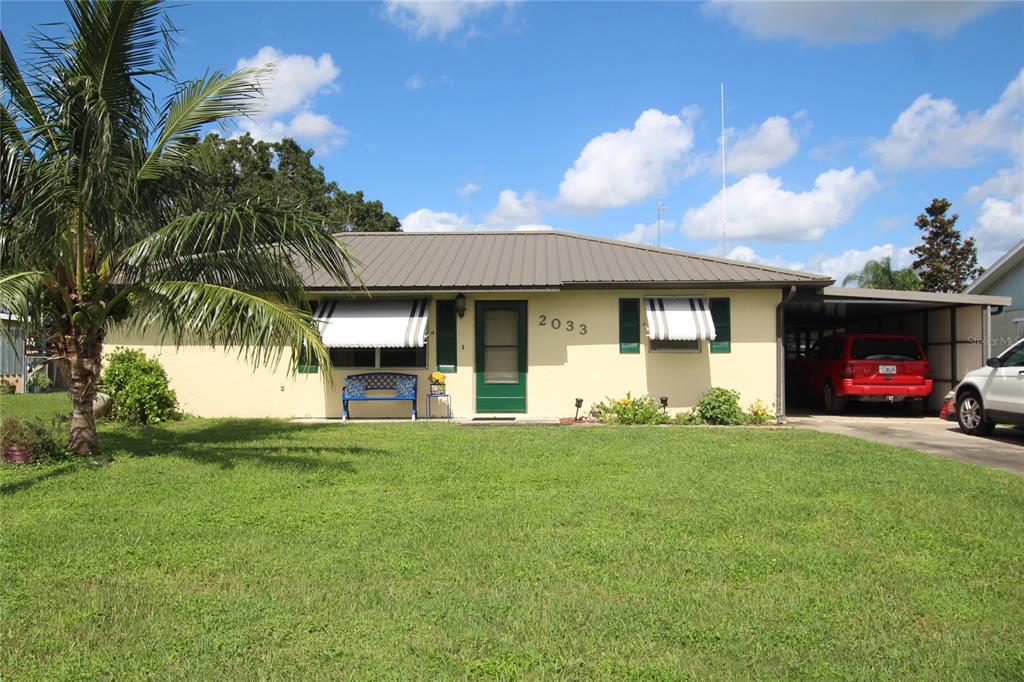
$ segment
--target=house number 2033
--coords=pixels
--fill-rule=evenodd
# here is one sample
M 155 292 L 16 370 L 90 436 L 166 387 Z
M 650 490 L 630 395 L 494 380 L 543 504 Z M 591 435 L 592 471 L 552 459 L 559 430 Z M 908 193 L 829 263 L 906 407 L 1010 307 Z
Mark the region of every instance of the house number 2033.
M 547 326 L 554 330 L 562 330 L 569 333 L 577 333 L 580 335 L 585 335 L 588 333 L 587 324 L 583 323 L 579 323 L 573 320 L 563 320 L 557 317 L 550 318 L 542 313 L 539 317 L 539 326 L 543 327 Z

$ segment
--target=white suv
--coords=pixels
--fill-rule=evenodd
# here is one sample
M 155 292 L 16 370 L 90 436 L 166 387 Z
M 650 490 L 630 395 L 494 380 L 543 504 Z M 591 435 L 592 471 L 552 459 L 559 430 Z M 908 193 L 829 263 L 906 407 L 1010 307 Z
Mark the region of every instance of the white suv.
M 1006 350 L 999 356 L 988 360 L 985 367 L 971 371 L 966 375 L 956 389 L 956 414 L 961 430 L 970 435 L 990 435 L 997 423 L 1008 424 L 1024 424 L 1024 338 Z

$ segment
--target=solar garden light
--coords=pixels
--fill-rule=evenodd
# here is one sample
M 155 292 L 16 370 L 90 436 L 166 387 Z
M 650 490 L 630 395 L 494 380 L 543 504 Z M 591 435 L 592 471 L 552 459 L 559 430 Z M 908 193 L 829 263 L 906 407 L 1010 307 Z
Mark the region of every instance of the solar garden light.
M 575 398 L 575 404 L 576 410 L 575 421 L 578 421 L 580 408 L 582 407 L 584 402 L 582 398 Z
M 660 403 L 663 409 L 663 412 L 667 412 L 668 401 L 668 397 L 666 396 L 661 396 L 660 399 Z

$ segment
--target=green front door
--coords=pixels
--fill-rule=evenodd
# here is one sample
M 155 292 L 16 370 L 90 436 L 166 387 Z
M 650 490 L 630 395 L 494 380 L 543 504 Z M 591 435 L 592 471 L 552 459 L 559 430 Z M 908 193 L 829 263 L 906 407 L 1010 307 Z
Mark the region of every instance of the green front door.
M 527 352 L 526 341 L 526 301 L 477 301 L 476 306 L 476 400 L 478 413 L 526 413 Z

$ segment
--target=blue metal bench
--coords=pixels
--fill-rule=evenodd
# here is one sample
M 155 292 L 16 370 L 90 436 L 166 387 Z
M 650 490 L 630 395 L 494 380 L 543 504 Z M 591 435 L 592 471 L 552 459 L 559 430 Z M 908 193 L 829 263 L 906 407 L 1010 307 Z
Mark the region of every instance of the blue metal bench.
M 389 372 L 374 372 L 347 376 L 342 392 L 343 414 L 343 420 L 347 420 L 349 416 L 349 401 L 411 401 L 412 409 L 411 419 L 415 422 L 417 415 L 417 375 Z M 391 396 L 367 395 L 368 391 L 394 391 Z

